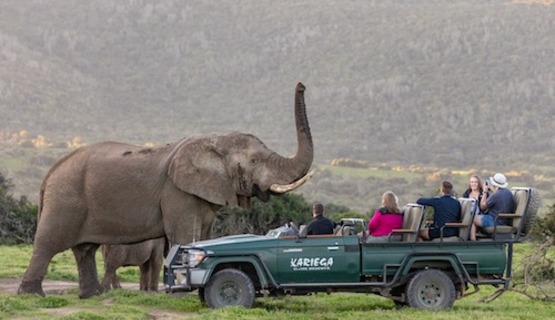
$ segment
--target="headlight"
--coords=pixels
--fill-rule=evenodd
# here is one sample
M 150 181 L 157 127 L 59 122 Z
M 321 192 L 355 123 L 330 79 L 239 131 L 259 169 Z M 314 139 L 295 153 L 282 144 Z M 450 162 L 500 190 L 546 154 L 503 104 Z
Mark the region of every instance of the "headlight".
M 201 263 L 204 258 L 205 258 L 206 254 L 204 251 L 198 250 L 189 250 L 183 262 L 189 266 L 190 267 L 195 267 Z

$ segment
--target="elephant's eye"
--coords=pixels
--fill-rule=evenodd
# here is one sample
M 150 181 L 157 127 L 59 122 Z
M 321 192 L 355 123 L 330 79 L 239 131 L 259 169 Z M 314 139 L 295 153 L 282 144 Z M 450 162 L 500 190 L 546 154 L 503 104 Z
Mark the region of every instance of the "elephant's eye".
M 252 165 L 256 165 L 258 161 L 256 158 L 251 158 L 250 161 L 251 166 Z

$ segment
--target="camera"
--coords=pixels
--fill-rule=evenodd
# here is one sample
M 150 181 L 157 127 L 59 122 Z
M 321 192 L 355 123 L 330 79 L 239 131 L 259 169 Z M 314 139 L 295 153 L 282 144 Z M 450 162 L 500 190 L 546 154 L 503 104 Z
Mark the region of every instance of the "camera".
M 491 181 L 490 183 L 489 179 L 485 179 L 485 181 L 486 189 L 483 191 L 490 192 L 491 190 Z

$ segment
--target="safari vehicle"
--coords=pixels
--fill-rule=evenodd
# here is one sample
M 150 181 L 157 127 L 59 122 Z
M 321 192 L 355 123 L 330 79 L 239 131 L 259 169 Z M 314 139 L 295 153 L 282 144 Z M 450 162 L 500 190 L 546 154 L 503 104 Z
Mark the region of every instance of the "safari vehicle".
M 474 200 L 465 198 L 458 199 L 462 205 L 462 221 L 447 226 L 460 229 L 457 237 L 441 237 L 435 241 L 417 242 L 417 234 L 423 222 L 425 208 L 414 203 L 404 206 L 403 229 L 394 230 L 394 234 L 402 234 L 402 241 L 382 243 L 366 243 L 354 232 L 352 223 L 344 222 L 333 235 L 299 236 L 285 235 L 281 236 L 237 235 L 172 247 L 165 262 L 164 283 L 167 292 L 190 291 L 197 290 L 201 301 L 213 308 L 238 305 L 251 308 L 256 297 L 292 295 L 304 295 L 317 292 L 348 292 L 376 294 L 393 299 L 396 304 L 425 309 L 441 309 L 451 307 L 455 300 L 479 291 L 481 284 L 508 287 L 511 279 L 511 267 L 514 244 L 519 242 L 529 230 L 539 206 L 539 197 L 535 190 L 530 188 L 512 188 L 517 211 L 503 215 L 512 220 L 512 226 L 495 226 L 477 241 L 468 241 Z

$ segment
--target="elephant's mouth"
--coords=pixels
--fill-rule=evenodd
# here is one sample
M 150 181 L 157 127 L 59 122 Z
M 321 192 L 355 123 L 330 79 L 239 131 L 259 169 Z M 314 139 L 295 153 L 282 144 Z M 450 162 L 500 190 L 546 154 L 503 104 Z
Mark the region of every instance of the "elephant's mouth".
M 254 184 L 252 194 L 262 201 L 264 202 L 268 202 L 270 199 L 271 193 L 268 189 L 268 191 L 262 191 L 258 185 L 256 184 Z

